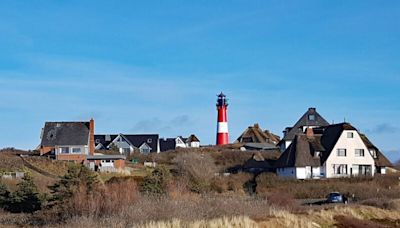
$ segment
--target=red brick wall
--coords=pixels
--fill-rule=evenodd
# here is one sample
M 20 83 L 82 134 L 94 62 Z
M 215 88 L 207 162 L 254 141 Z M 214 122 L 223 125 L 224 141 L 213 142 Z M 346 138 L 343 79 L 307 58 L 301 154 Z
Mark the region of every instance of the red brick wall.
M 114 167 L 117 169 L 124 169 L 125 167 L 125 160 L 115 160 L 114 163 Z
M 58 155 L 57 156 L 57 160 L 72 161 L 78 162 L 82 162 L 86 160 L 86 156 L 82 154 L 60 154 Z
M 41 147 L 40 150 L 40 155 L 43 155 L 50 152 L 54 149 L 56 148 L 52 147 Z

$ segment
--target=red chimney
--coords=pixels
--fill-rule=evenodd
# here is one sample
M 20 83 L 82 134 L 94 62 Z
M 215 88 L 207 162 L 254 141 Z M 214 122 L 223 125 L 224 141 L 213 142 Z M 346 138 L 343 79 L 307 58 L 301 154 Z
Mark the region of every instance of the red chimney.
M 94 154 L 95 148 L 94 131 L 94 121 L 93 117 L 90 121 L 90 127 L 89 138 L 90 136 L 89 141 L 89 155 L 93 156 Z

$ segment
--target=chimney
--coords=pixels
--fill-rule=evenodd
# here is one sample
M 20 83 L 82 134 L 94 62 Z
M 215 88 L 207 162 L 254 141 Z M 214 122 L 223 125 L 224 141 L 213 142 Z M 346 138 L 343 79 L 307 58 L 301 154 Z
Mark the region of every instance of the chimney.
M 310 127 L 308 127 L 306 131 L 306 134 L 307 138 L 311 138 L 314 137 L 314 132 L 312 128 Z
M 254 126 L 254 128 L 259 128 L 259 124 L 257 123 L 255 123 Z
M 93 117 L 90 121 L 90 127 L 89 131 L 90 129 L 89 136 L 89 155 L 93 156 L 94 154 L 95 148 L 94 131 L 94 121 Z

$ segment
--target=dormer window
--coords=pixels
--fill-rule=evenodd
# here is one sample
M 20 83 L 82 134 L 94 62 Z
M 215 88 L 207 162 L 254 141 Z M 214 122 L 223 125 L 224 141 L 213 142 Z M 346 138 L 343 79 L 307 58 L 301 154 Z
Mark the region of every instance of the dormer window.
M 310 114 L 309 116 L 308 114 L 308 120 L 311 121 L 315 121 L 315 115 L 314 114 Z
M 315 151 L 314 156 L 314 157 L 319 158 L 321 156 L 321 152 L 319 151 Z
M 370 154 L 374 157 L 372 158 L 377 158 L 377 155 L 376 150 L 372 149 L 368 150 L 370 151 Z

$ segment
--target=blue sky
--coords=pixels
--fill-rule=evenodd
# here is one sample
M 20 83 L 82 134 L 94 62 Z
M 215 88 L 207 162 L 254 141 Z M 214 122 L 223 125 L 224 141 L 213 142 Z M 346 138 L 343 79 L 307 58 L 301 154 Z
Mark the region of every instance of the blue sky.
M 293 125 L 308 107 L 315 107 L 328 121 L 341 122 L 345 119 L 363 132 L 393 160 L 400 158 L 400 90 L 400 2 L 396 1 L 143 1 L 6 1 L 0 1 L 0 133 L 0 147 L 33 148 L 39 144 L 40 131 L 45 121 L 66 121 L 95 119 L 97 133 L 158 133 L 165 137 L 196 133 L 204 144 L 214 143 L 216 127 L 215 95 L 223 90 L 230 99 L 229 115 L 230 139 L 234 140 L 248 126 L 256 122 L 280 136 L 284 127 Z

